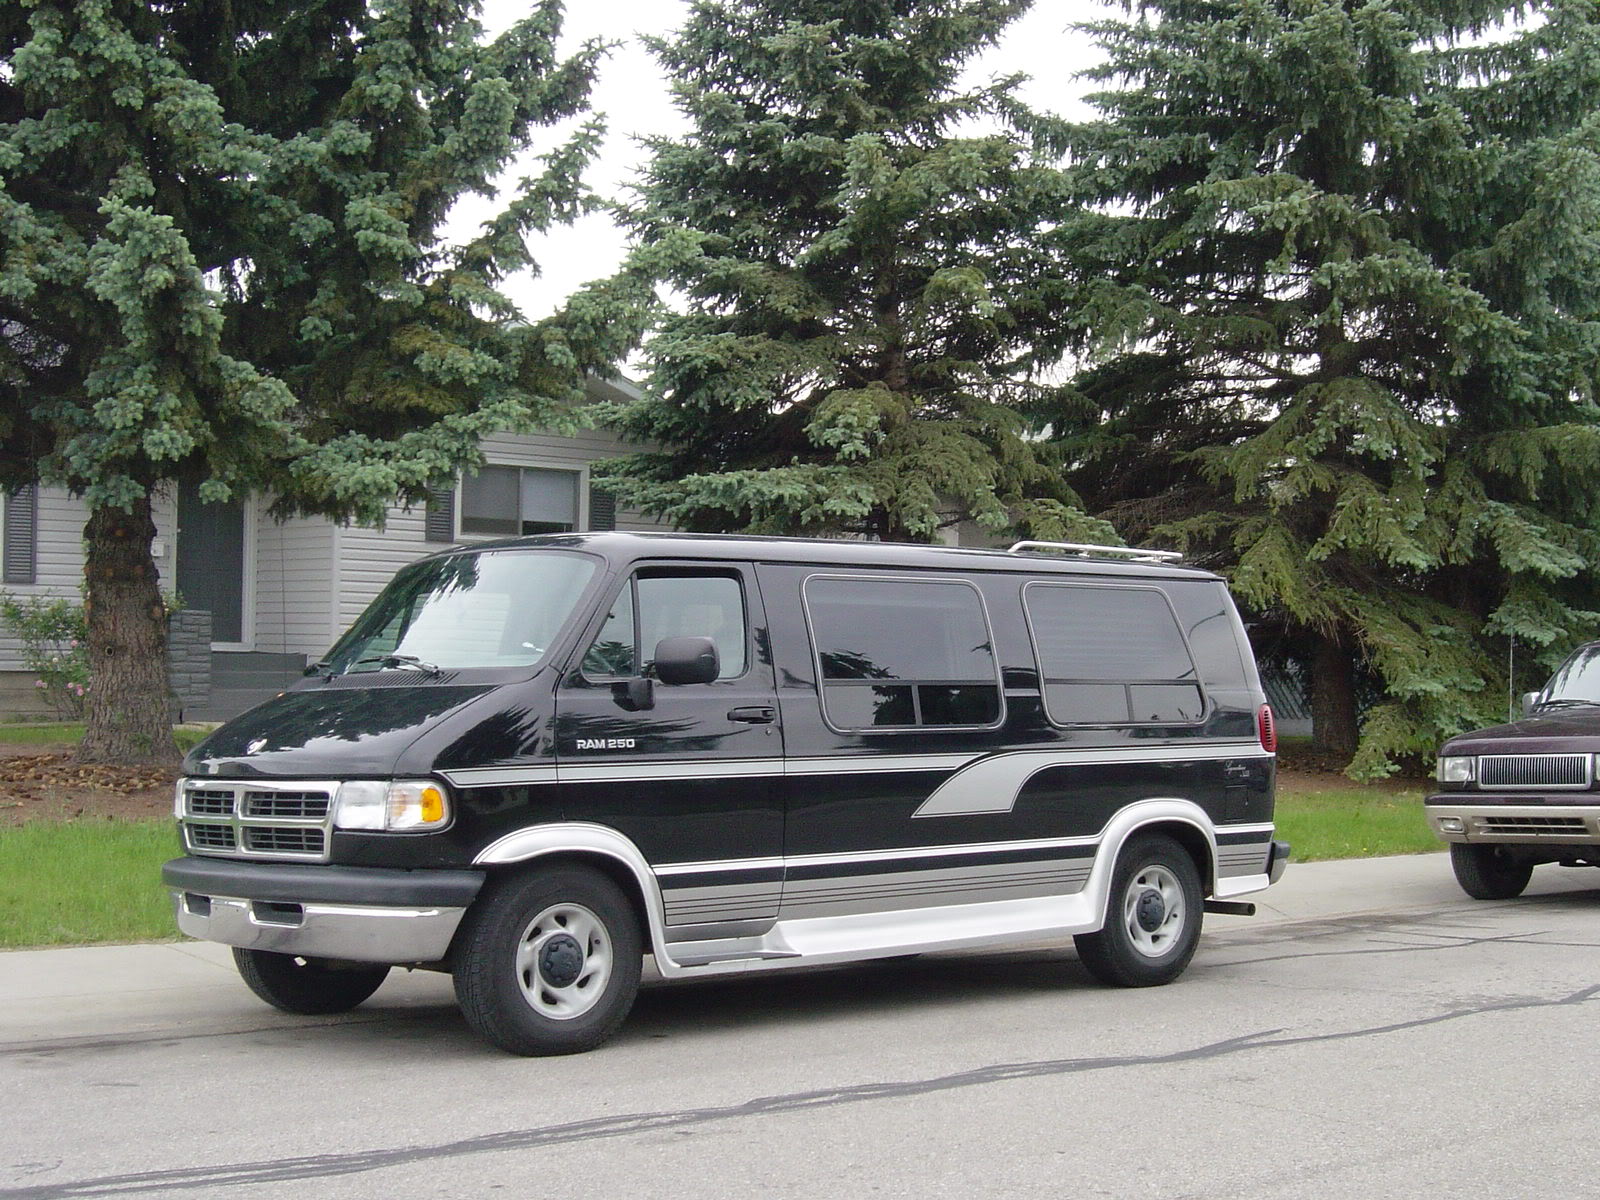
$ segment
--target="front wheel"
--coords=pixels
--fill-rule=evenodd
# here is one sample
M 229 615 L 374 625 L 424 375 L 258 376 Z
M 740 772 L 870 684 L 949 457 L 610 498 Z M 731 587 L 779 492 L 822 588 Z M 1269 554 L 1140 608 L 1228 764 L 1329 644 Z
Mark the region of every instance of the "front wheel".
M 1099 931 L 1074 937 L 1079 958 L 1092 975 L 1102 983 L 1126 988 L 1168 984 L 1183 972 L 1195 952 L 1201 930 L 1203 900 L 1198 870 L 1187 850 L 1167 836 L 1151 834 L 1132 838 L 1122 849 L 1114 869 L 1105 923 Z
M 1455 878 L 1468 896 L 1481 900 L 1509 899 L 1520 895 L 1529 883 L 1533 869 L 1531 864 L 1517 860 L 1504 847 L 1480 844 L 1452 843 L 1450 847 L 1451 864 Z
M 476 901 L 458 937 L 453 975 L 457 999 L 468 1022 L 485 1039 L 500 1048 L 521 1055 L 555 1055 L 589 1051 L 610 1037 L 627 1017 L 637 993 L 642 967 L 642 935 L 632 904 L 616 884 L 598 872 L 580 867 L 565 867 L 513 876 Z
M 391 968 L 387 965 L 348 965 L 321 959 L 253 949 L 235 948 L 233 954 L 237 968 L 244 981 L 257 996 L 280 1010 L 303 1015 L 322 1015 L 344 1012 L 354 1008 L 370 997 L 384 981 Z

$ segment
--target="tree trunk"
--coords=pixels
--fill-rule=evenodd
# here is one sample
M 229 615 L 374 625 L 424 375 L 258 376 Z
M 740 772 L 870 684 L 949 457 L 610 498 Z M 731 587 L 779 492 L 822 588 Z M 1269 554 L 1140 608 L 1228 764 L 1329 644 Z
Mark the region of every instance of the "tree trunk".
M 172 732 L 166 647 L 166 620 L 150 546 L 155 534 L 148 495 L 135 502 L 130 513 L 116 508 L 95 508 L 86 527 L 86 611 L 91 680 L 87 698 L 88 728 L 77 757 L 83 762 L 142 763 L 176 762 L 179 756 Z
M 1310 700 L 1314 749 L 1338 756 L 1346 764 L 1355 753 L 1359 735 L 1356 712 L 1354 663 L 1351 653 L 1342 643 L 1330 637 L 1321 637 L 1318 642 L 1312 666 Z

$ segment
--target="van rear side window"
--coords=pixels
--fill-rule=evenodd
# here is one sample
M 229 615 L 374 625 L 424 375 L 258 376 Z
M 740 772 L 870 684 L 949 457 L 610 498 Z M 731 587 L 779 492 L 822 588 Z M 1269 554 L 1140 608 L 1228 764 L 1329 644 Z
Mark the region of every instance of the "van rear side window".
M 824 713 L 830 725 L 841 731 L 882 731 L 918 728 L 992 728 L 1002 721 L 1000 681 L 987 618 L 978 590 L 966 581 L 815 576 L 805 582 L 804 598 L 819 668 Z
M 1046 713 L 1055 725 L 1189 723 L 1201 721 L 1205 710 L 1196 668 L 1168 598 L 1157 588 L 1132 586 L 1031 583 L 1024 588 L 1024 607 L 1039 663 Z

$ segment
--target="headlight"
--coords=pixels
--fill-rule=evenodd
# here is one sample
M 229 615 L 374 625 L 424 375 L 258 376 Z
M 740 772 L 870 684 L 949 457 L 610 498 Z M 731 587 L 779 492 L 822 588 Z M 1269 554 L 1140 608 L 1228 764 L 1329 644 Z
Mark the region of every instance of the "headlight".
M 1471 756 L 1441 756 L 1438 761 L 1436 776 L 1439 783 L 1470 783 L 1475 781 L 1475 773 L 1476 759 Z
M 175 784 L 174 807 L 174 817 L 180 819 L 184 816 L 185 779 L 179 778 Z
M 442 785 L 431 780 L 371 781 L 345 781 L 339 786 L 334 823 L 335 827 L 350 830 L 401 831 L 426 830 L 442 826 L 450 820 L 448 799 Z

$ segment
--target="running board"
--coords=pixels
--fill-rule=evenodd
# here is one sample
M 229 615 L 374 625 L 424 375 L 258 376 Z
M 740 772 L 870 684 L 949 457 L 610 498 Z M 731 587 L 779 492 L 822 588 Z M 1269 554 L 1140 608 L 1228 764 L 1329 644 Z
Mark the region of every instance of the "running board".
M 737 950 L 710 954 L 673 955 L 677 965 L 684 968 L 694 968 L 731 963 L 781 959 L 792 959 L 801 957 L 800 952 L 789 950 L 765 950 L 759 951 Z
M 1209 913 L 1240 916 L 1256 916 L 1256 904 L 1249 902 L 1209 899 L 1204 901 L 1203 907 L 1205 912 Z

